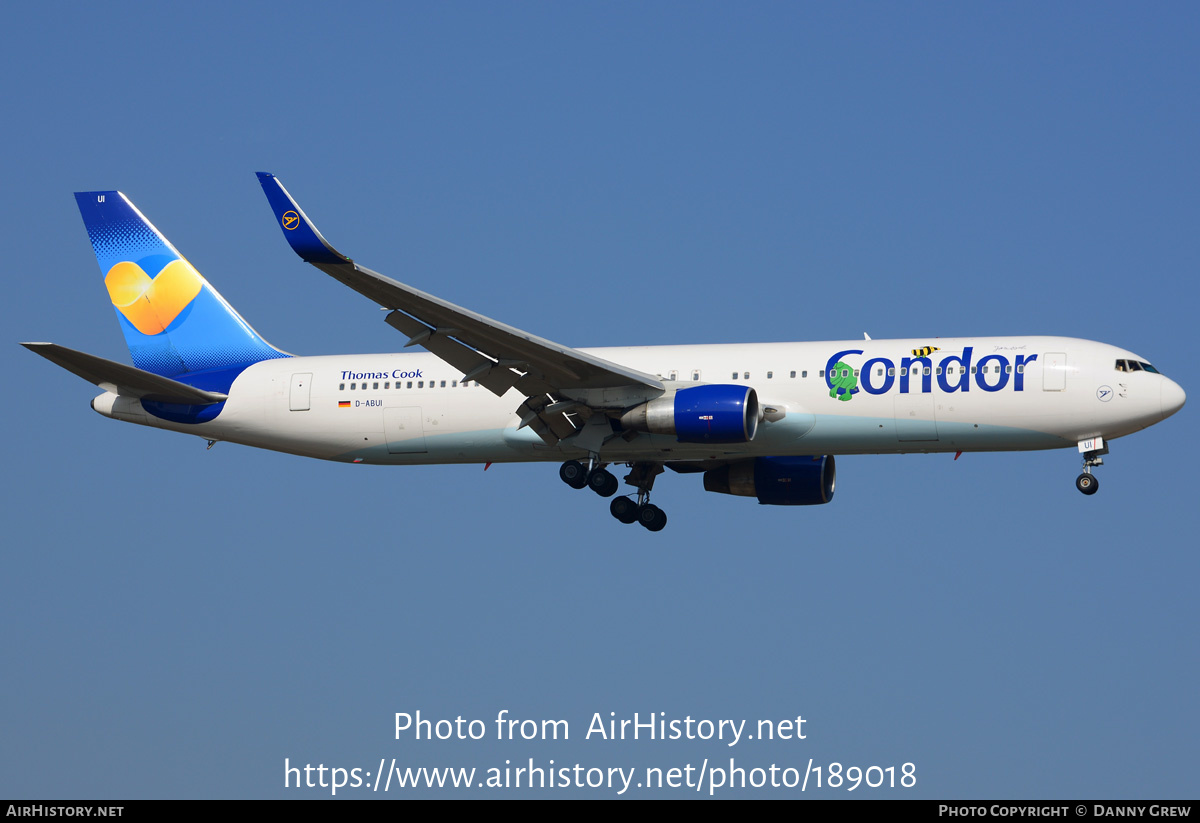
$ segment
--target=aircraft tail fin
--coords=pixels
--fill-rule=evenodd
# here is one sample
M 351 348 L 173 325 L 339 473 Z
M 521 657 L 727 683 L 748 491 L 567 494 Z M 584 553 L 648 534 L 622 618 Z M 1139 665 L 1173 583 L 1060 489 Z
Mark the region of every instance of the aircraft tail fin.
M 267 343 L 220 295 L 120 191 L 76 192 L 77 203 L 135 365 L 140 369 L 166 377 L 216 370 L 240 369 L 257 361 L 290 356 Z

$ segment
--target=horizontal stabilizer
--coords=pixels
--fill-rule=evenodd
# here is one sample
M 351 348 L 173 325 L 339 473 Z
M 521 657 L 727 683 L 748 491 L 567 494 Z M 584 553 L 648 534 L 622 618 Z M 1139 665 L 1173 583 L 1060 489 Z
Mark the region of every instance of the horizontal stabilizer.
M 91 355 L 51 343 L 33 342 L 20 344 L 28 349 L 61 367 L 106 390 L 121 395 L 159 402 L 193 405 L 210 405 L 227 399 L 227 395 L 216 392 L 205 391 L 175 380 L 124 364 Z

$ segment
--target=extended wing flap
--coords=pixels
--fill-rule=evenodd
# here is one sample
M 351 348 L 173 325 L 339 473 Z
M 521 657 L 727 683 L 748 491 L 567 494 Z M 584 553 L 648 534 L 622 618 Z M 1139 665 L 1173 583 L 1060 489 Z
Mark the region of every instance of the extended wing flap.
M 521 420 L 520 427 L 527 426 L 551 446 L 577 432 L 577 428 L 559 407 L 570 404 L 553 402 L 547 395 L 530 396 L 516 411 Z
M 519 380 L 519 375 L 497 361 L 458 341 L 451 336 L 452 330 L 434 330 L 422 322 L 399 311 L 392 311 L 385 321 L 446 362 L 463 372 L 465 381 L 474 379 L 500 397 Z
M 25 348 L 88 381 L 106 390 L 122 395 L 160 402 L 193 405 L 210 405 L 228 399 L 226 394 L 202 390 L 178 381 L 114 361 L 109 360 L 51 343 L 32 342 L 22 344 Z

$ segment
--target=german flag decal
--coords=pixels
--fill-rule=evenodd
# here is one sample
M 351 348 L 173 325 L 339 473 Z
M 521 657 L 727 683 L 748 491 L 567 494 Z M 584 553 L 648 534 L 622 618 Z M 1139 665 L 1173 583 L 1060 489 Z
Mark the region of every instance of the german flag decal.
M 338 401 L 338 408 L 351 408 L 351 402 L 349 401 Z

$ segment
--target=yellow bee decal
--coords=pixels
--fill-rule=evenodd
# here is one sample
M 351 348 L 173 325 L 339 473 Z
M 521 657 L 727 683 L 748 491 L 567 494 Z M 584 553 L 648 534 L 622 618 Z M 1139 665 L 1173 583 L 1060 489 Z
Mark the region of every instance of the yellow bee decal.
M 912 353 L 914 357 L 926 357 L 933 352 L 940 350 L 940 347 L 932 346 L 927 346 L 917 349 L 913 349 Z

